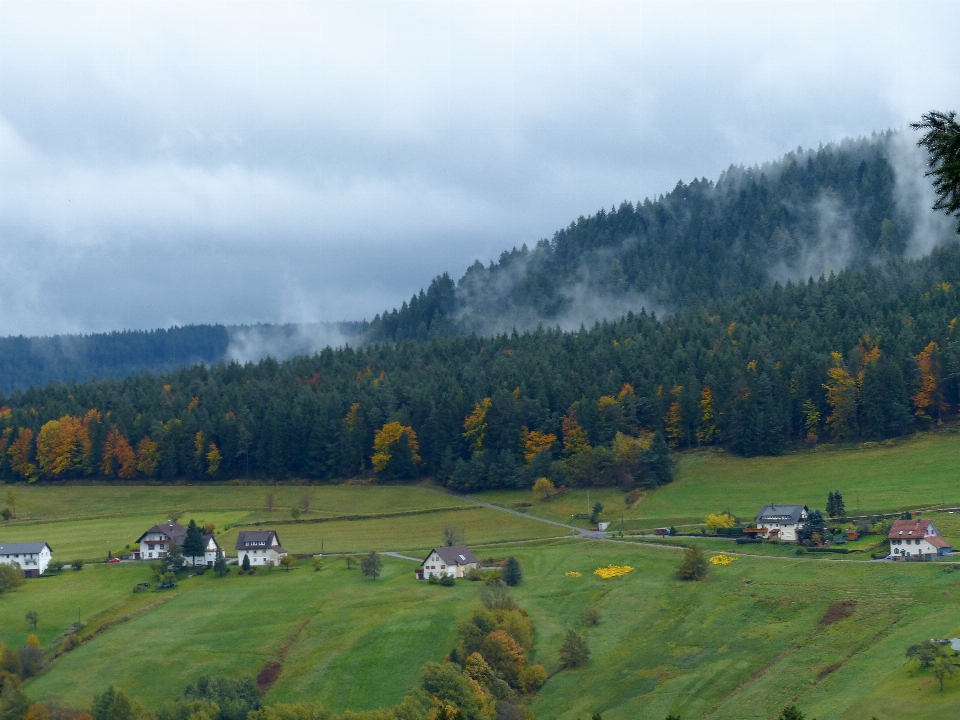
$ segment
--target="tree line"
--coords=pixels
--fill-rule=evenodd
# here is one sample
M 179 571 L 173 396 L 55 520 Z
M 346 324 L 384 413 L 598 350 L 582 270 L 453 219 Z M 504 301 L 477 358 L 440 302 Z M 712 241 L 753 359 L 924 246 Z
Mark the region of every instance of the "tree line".
M 575 332 L 547 329 L 485 337 L 473 335 L 333 349 L 283 362 L 221 363 L 120 379 L 50 385 L 0 396 L 0 478 L 35 481 L 91 477 L 156 480 L 301 477 L 330 481 L 364 474 L 397 481 L 430 475 L 459 490 L 530 487 L 541 476 L 557 485 L 658 485 L 671 480 L 670 449 L 721 445 L 740 455 L 775 454 L 794 444 L 888 438 L 920 430 L 954 415 L 960 403 L 960 248 L 948 246 L 919 261 L 898 260 L 805 283 L 780 285 L 708 303 L 661 318 L 643 312 Z

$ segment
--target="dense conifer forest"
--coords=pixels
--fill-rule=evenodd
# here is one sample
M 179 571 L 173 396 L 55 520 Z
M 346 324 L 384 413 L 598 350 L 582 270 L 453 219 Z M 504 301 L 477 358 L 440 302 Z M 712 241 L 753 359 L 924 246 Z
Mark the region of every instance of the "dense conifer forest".
M 960 247 L 949 242 L 918 261 L 902 257 L 917 234 L 916 218 L 897 202 L 897 182 L 889 154 L 894 136 L 885 135 L 806 153 L 798 151 L 777 164 L 750 170 L 730 169 L 719 182 L 696 181 L 660 199 L 583 218 L 535 248 L 506 253 L 487 269 L 475 264 L 456 285 L 445 274 L 403 308 L 376 317 L 356 345 L 259 363 L 215 362 L 153 374 L 14 390 L 0 399 L 0 477 L 34 482 L 89 477 L 131 479 L 305 478 L 328 481 L 360 475 L 398 481 L 429 475 L 457 490 L 530 486 L 544 476 L 556 486 L 654 486 L 671 481 L 671 449 L 721 445 L 740 455 L 772 455 L 806 443 L 890 439 L 925 428 L 957 413 L 960 401 Z M 586 304 L 642 297 L 670 306 L 669 314 L 632 310 L 576 330 L 559 326 Z M 207 353 L 217 353 L 218 333 L 198 327 L 150 337 L 200 340 Z M 149 360 L 150 344 L 134 334 L 112 336 L 117 359 L 126 340 L 146 347 L 129 362 Z M 807 271 L 818 263 L 839 268 L 814 281 Z M 492 316 L 516 321 L 509 330 L 490 332 Z

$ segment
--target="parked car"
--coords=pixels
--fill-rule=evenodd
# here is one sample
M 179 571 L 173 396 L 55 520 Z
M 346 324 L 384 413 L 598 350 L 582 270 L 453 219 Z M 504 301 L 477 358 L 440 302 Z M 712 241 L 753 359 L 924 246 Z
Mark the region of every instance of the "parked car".
M 117 563 L 121 562 L 121 559 L 117 557 L 113 557 L 108 560 L 109 563 Z

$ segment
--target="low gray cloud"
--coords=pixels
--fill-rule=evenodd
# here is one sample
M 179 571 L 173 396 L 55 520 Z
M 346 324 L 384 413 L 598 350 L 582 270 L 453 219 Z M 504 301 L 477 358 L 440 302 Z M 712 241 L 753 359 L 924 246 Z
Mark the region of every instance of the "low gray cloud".
M 625 199 L 637 201 L 699 176 L 715 177 L 732 163 L 753 165 L 792 150 L 908 124 L 929 108 L 949 109 L 960 95 L 959 5 L 917 3 L 544 2 L 488 3 L 163 2 L 157 3 L 5 1 L 0 12 L 0 334 L 82 332 L 188 323 L 320 322 L 367 317 L 398 304 L 445 269 L 457 278 L 474 258 L 496 258 L 502 249 L 536 242 L 576 218 Z M 919 208 L 930 198 L 914 168 L 904 184 L 904 200 Z M 940 231 L 935 226 L 917 236 L 912 252 L 923 253 Z

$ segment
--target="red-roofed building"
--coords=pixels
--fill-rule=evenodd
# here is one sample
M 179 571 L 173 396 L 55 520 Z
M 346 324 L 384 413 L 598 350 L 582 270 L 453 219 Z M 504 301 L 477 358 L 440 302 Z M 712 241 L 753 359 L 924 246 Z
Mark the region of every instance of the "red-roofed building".
M 895 559 L 908 560 L 931 560 L 937 557 L 952 552 L 952 546 L 940 536 L 939 532 L 931 521 L 918 518 L 911 520 L 898 520 L 894 523 L 888 536 L 890 543 L 891 556 Z

